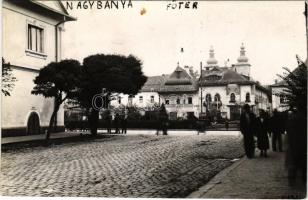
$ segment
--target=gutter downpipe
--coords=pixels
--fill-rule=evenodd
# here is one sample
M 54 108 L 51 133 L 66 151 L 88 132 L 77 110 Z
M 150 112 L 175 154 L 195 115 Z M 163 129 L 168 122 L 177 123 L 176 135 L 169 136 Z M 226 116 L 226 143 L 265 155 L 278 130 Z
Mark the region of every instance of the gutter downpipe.
M 202 86 L 201 82 L 202 78 L 202 62 L 200 62 L 200 82 L 199 80 L 200 86 L 201 91 L 200 89 L 200 91 L 201 95 L 200 93 L 201 98 L 200 102 L 201 101 L 200 107 L 201 106 L 200 108 L 201 116 L 203 112 L 203 107 L 202 102 L 203 104 L 202 93 Z M 199 113 L 199 117 L 200 119 L 200 115 Z
M 59 37 L 58 34 L 58 28 L 59 26 L 67 21 L 66 18 L 66 16 L 64 16 L 62 21 L 61 21 L 55 25 L 55 62 L 59 62 L 59 58 L 58 43 L 59 43 L 58 38 Z M 54 126 L 55 131 L 57 128 L 57 114 L 55 117 Z M 56 101 L 54 98 L 54 107 L 56 103 L 55 101 Z

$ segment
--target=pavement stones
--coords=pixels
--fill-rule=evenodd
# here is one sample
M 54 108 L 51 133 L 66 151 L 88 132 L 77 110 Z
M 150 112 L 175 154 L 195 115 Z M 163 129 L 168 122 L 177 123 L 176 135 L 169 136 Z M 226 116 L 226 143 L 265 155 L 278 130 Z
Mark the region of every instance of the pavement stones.
M 101 139 L 79 143 L 70 143 L 48 147 L 36 147 L 2 152 L 0 191 L 2 196 L 64 196 L 99 197 L 185 197 L 206 183 L 216 174 L 234 162 L 230 161 L 243 155 L 241 136 L 237 135 L 208 135 L 167 136 L 143 135 L 135 135 L 115 136 L 107 140 Z

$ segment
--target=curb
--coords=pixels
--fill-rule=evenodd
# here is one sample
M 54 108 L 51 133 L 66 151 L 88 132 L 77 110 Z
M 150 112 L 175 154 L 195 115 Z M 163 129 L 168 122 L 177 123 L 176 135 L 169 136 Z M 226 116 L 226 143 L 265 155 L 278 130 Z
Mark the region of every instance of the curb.
M 210 181 L 203 186 L 198 189 L 197 191 L 193 192 L 185 198 L 204 198 L 203 196 L 210 190 L 218 184 L 220 184 L 225 177 L 233 170 L 243 163 L 243 162 L 247 160 L 248 159 L 244 156 L 238 161 L 232 164 L 228 167 L 224 169 L 213 177 Z

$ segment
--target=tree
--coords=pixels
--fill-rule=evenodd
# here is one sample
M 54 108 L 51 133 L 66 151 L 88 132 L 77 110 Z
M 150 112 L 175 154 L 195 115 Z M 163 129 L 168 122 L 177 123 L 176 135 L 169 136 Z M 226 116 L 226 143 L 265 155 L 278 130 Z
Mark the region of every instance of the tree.
M 304 62 L 302 62 L 297 56 L 298 66 L 294 71 L 289 70 L 288 68 L 284 67 L 285 72 L 284 75 L 279 75 L 287 84 L 286 88 L 283 92 L 286 96 L 287 102 L 290 107 L 296 108 L 300 112 L 304 112 L 302 113 L 305 117 L 307 114 L 307 67 Z
M 2 60 L 2 89 L 1 87 L 2 93 L 6 96 L 10 96 L 10 92 L 12 91 L 15 84 L 13 83 L 17 81 L 16 77 L 13 76 L 11 67 L 10 63 L 5 63 L 5 59 L 3 57 Z
M 142 62 L 134 56 L 111 55 L 97 54 L 86 57 L 83 62 L 82 71 L 82 77 L 78 88 L 78 95 L 75 99 L 81 107 L 87 109 L 89 113 L 89 117 L 88 117 L 90 128 L 92 135 L 96 135 L 100 108 L 107 108 L 113 96 L 119 93 L 129 94 L 133 95 L 137 94 L 148 78 L 142 74 Z M 101 100 L 102 101 L 97 103 L 96 109 L 92 106 L 93 96 L 103 93 L 103 98 L 97 98 L 97 101 Z
M 37 95 L 42 95 L 46 98 L 54 98 L 54 106 L 53 111 L 51 116 L 47 133 L 46 138 L 47 142 L 49 140 L 50 134 L 52 130 L 53 125 L 56 119 L 57 113 L 61 105 L 65 100 L 69 98 L 73 98 L 76 92 L 76 87 L 78 82 L 80 81 L 81 67 L 79 62 L 75 60 L 69 59 L 71 60 L 64 60 L 60 62 L 52 62 L 50 63 L 39 71 L 39 75 L 34 79 L 35 86 L 31 92 L 32 94 Z

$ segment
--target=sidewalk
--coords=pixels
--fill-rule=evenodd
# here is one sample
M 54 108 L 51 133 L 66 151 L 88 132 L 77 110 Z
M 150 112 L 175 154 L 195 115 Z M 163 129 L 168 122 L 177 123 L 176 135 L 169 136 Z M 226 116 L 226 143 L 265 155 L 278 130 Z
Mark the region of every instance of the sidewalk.
M 23 136 L 5 137 L 2 137 L 1 140 L 1 144 L 9 144 L 23 142 L 27 142 L 40 140 L 44 140 L 45 138 L 45 134 L 41 134 L 37 135 L 33 135 Z M 80 132 L 61 132 L 59 133 L 53 133 L 50 135 L 50 139 L 54 139 L 63 138 L 73 137 L 80 136 Z
M 215 176 L 212 180 L 198 190 L 189 195 L 188 198 L 228 198 L 232 199 L 247 198 L 261 199 L 268 198 L 266 199 L 299 198 L 305 198 L 306 194 L 305 187 L 299 179 L 296 186 L 292 188 L 288 186 L 287 171 L 284 164 L 285 153 L 274 152 L 270 151 L 268 157 L 269 158 L 259 157 L 259 152 L 256 152 L 256 158 L 252 159 L 248 159 L 245 157 L 235 163 Z

